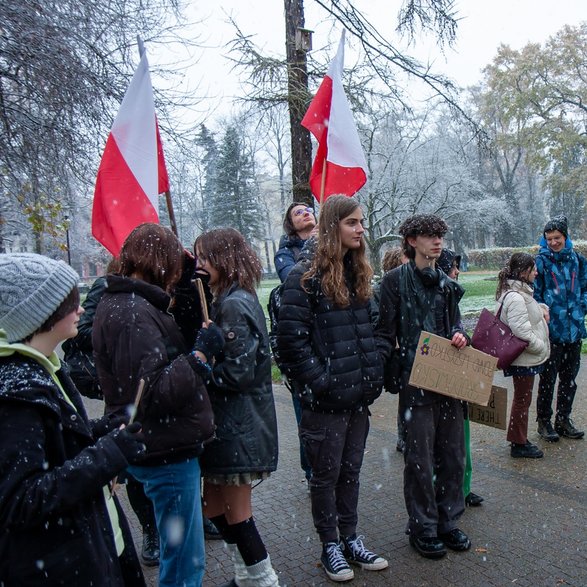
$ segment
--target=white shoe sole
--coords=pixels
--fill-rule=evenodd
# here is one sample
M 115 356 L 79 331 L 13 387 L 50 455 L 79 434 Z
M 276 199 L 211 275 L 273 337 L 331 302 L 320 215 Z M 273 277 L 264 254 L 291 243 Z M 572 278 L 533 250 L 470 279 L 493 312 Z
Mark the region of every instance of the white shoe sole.
M 336 574 L 330 573 L 325 567 L 324 569 L 326 574 L 330 580 L 337 582 L 345 582 L 354 579 L 354 573 L 351 568 L 348 573 L 341 574 L 343 573 Z
M 372 563 L 363 563 L 349 559 L 347 559 L 347 562 L 358 566 L 367 571 L 377 571 L 382 570 L 388 568 L 389 564 L 386 559 L 381 558 Z

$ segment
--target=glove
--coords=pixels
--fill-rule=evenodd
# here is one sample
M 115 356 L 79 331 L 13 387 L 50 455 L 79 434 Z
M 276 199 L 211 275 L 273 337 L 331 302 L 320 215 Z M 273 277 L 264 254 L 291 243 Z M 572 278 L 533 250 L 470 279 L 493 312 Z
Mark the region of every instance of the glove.
M 182 271 L 181 277 L 175 286 L 176 288 L 187 289 L 192 288 L 192 281 L 196 267 L 196 261 L 194 257 L 188 251 L 184 251 Z
M 114 412 L 97 419 L 90 420 L 90 425 L 93 437 L 97 439 L 105 435 L 114 430 L 118 429 L 123 424 L 127 424 L 129 418 Z
M 140 461 L 145 454 L 146 448 L 144 441 L 144 435 L 140 432 L 142 425 L 136 421 L 124 428 L 111 431 L 108 435 L 115 443 L 127 460 L 130 465 Z
M 211 362 L 213 358 L 217 358 L 223 350 L 224 344 L 224 334 L 221 328 L 211 322 L 207 328 L 201 328 L 198 333 L 193 351 L 199 351 L 204 354 L 208 362 Z

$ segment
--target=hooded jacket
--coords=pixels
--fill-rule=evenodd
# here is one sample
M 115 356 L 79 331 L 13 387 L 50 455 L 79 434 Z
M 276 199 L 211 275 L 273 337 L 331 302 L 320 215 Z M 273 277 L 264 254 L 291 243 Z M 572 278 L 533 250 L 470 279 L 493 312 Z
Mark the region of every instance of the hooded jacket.
M 565 247 L 559 252 L 555 253 L 548 246 L 544 236 L 540 242 L 540 249 L 535 261 L 538 273 L 534 285 L 534 297 L 537 302 L 546 304 L 550 311 L 549 333 L 551 342 L 560 344 L 577 342 L 587 337 L 584 321 L 587 310 L 587 262 L 583 256 L 575 252 L 570 238 L 566 238 Z
M 107 279 L 108 285 L 97 309 L 92 334 L 96 366 L 106 405 L 106 412 L 127 413 L 127 408 L 134 403 L 140 380 L 145 380 L 143 396 L 138 407 L 136 418 L 142 423 L 148 453 L 140 465 L 151 466 L 174 462 L 198 456 L 202 452 L 204 443 L 210 440 L 213 434 L 213 415 L 208 395 L 199 371 L 199 365 L 187 347 L 184 339 L 172 315 L 168 313 L 170 298 L 161 288 L 138 279 L 109 275 Z
M 214 440 L 206 446 L 200 461 L 203 473 L 228 475 L 238 473 L 271 472 L 276 470 L 278 455 L 278 433 L 271 379 L 271 360 L 265 316 L 256 296 L 234 284 L 211 306 L 211 318 L 224 331 L 225 343 L 222 355 L 216 361 L 208 388 L 217 427 Z
M 103 488 L 128 465 L 126 459 L 112 439 L 106 435 L 95 443 L 81 397 L 62 368 L 55 353 L 48 359 L 27 345 L 7 343 L 4 333 L 0 332 L 0 529 L 0 583 L 4 586 L 62 585 L 123 587 L 125 583 L 117 554 L 112 526 L 106 505 Z M 117 504 L 119 524 L 124 536 L 124 541 L 136 566 L 133 573 L 135 585 L 145 585 L 122 509 Z

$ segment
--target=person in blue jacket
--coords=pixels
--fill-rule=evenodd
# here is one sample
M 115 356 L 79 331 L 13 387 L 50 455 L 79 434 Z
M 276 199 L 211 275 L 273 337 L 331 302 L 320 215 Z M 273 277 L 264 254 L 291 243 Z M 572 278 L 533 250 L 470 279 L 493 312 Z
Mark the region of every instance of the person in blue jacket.
M 285 214 L 283 224 L 284 234 L 281 238 L 279 244 L 279 248 L 274 257 L 275 268 L 281 281 L 284 282 L 289 273 L 299 259 L 302 250 L 307 239 L 317 234 L 317 224 L 313 209 L 305 203 L 299 202 L 293 202 L 288 208 Z
M 570 417 L 577 388 L 576 378 L 580 365 L 582 339 L 587 337 L 585 326 L 585 316 L 587 309 L 587 260 L 574 250 L 572 242 L 568 234 L 568 224 L 566 216 L 560 215 L 548 221 L 545 226 L 536 263 L 538 273 L 534 285 L 534 298 L 540 303 L 546 304 L 550 311 L 549 334 L 551 346 L 551 353 L 540 376 L 537 401 L 537 411 L 538 433 L 544 439 L 550 442 L 557 442 L 560 436 L 572 439 L 580 439 L 584 437 L 584 431 L 577 429 Z M 557 376 L 559 380 L 554 428 L 551 420 L 553 413 L 552 404 Z

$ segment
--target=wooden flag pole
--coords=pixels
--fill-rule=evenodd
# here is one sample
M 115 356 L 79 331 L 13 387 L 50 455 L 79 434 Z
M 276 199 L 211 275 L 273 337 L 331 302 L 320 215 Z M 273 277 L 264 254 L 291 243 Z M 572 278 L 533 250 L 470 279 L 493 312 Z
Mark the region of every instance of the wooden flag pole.
M 206 323 L 209 321 L 209 318 L 205 294 L 202 281 L 200 278 L 196 278 L 195 281 L 198 290 L 202 312 L 203 321 Z
M 324 200 L 324 198 L 326 177 L 327 161 L 325 156 L 323 163 L 323 165 L 321 181 L 320 196 L 319 201 L 321 207 Z
M 136 395 L 133 406 L 133 411 L 131 414 L 128 425 L 132 424 L 134 422 L 143 393 L 145 384 L 145 382 L 141 377 Z M 115 492 L 118 485 L 118 474 L 113 480 L 111 485 L 110 496 L 114 495 Z

